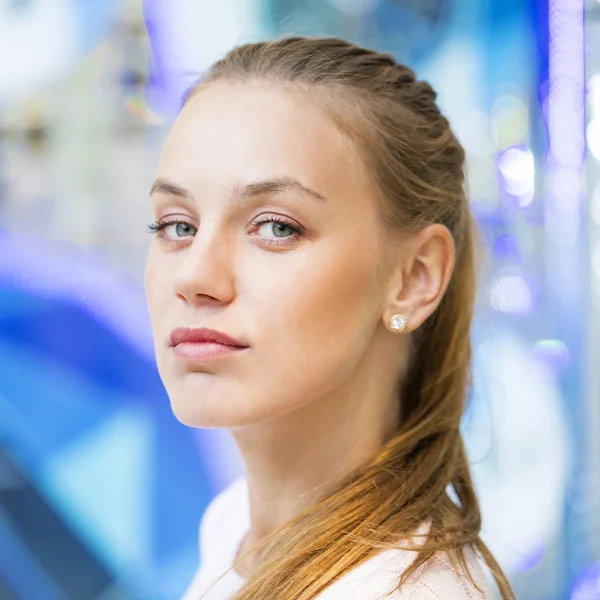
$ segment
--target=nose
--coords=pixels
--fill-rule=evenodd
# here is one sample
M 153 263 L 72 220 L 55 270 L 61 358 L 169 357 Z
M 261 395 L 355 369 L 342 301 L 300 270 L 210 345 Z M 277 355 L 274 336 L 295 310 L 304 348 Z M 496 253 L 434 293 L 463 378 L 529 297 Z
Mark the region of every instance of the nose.
M 214 303 L 229 303 L 234 297 L 233 256 L 231 244 L 227 242 L 226 238 L 216 232 L 211 236 L 205 229 L 202 234 L 197 233 L 192 243 L 180 253 L 181 260 L 176 269 L 173 281 L 174 292 L 177 297 L 190 304 L 199 305 L 207 302 Z

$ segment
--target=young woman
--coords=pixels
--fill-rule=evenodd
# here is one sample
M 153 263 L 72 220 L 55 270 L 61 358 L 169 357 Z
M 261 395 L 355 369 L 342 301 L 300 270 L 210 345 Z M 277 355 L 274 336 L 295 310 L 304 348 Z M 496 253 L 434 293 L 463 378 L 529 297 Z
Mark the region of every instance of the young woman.
M 200 534 L 202 566 L 185 596 L 185 600 L 356 599 L 459 599 L 492 597 L 485 571 L 491 572 L 505 600 L 514 596 L 498 565 L 480 538 L 480 514 L 459 429 L 469 382 L 470 360 L 469 332 L 475 295 L 474 229 L 463 187 L 464 152 L 437 106 L 433 89 L 392 58 L 338 39 L 293 37 L 238 47 L 221 60 L 190 90 L 165 144 L 151 194 L 156 222 L 149 227 L 156 234 L 147 261 L 146 289 L 153 325 L 158 367 L 178 419 L 193 427 L 228 428 L 245 462 L 245 475 L 214 499 L 203 517 Z

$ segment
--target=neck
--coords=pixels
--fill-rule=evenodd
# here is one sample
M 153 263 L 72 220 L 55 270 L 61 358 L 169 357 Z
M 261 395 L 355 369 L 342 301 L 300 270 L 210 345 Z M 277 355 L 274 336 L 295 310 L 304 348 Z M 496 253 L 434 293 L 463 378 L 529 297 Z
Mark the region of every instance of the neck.
M 343 479 L 369 461 L 394 434 L 397 428 L 400 403 L 397 379 L 386 381 L 380 377 L 367 375 L 375 372 L 372 365 L 365 364 L 356 369 L 351 377 L 339 388 L 291 413 L 272 420 L 232 432 L 245 464 L 249 498 L 251 525 L 239 549 L 239 556 L 281 526 L 288 522 L 332 491 Z M 244 562 L 243 569 L 248 573 L 258 558 L 251 554 Z

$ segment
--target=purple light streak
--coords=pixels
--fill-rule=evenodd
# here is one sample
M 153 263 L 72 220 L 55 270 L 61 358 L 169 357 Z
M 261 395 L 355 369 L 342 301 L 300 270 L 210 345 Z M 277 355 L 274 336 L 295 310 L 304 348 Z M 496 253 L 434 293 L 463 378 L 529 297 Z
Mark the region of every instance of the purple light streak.
M 549 0 L 549 74 L 548 119 L 549 148 L 546 159 L 547 169 L 547 187 L 546 220 L 550 241 L 560 246 L 571 246 L 576 243 L 579 235 L 581 204 L 581 174 L 585 149 L 585 133 L 584 12 L 584 0 Z

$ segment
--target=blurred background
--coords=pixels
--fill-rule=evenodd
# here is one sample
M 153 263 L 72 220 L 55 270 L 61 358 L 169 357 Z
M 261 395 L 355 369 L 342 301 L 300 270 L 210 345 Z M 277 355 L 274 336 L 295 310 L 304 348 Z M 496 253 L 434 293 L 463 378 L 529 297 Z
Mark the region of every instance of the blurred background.
M 0 600 L 47 600 L 179 599 L 198 563 L 197 528 L 207 502 L 243 471 L 240 459 L 226 432 L 185 428 L 173 416 L 154 363 L 150 325 L 143 290 L 143 270 L 151 218 L 148 194 L 161 144 L 176 112 L 181 94 L 192 79 L 235 44 L 290 33 L 339 36 L 393 54 L 439 90 L 439 101 L 469 155 L 469 193 L 487 253 L 475 328 L 474 386 L 463 425 L 482 505 L 484 535 L 523 600 L 600 600 L 600 1 L 592 0 L 145 0 L 0 0 Z

